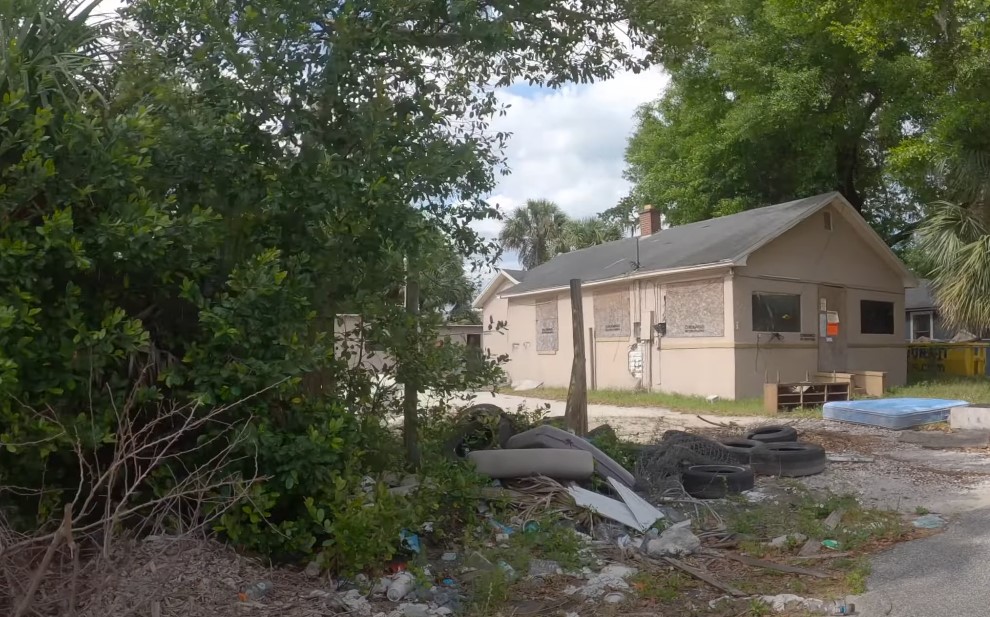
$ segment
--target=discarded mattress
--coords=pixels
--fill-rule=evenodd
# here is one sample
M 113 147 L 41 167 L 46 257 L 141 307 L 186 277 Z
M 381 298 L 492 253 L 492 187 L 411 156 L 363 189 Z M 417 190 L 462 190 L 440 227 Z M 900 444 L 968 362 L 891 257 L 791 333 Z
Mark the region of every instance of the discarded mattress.
M 594 459 L 589 452 L 574 450 L 529 449 L 515 450 L 505 450 L 482 450 L 469 452 L 466 458 L 474 464 L 478 473 L 496 479 L 514 478 L 541 475 L 565 481 L 575 480 L 586 480 L 594 474 Z
M 520 433 L 509 438 L 506 444 L 506 448 L 547 448 L 584 451 L 590 453 L 594 460 L 595 471 L 600 475 L 606 478 L 613 478 L 631 488 L 635 483 L 634 476 L 611 458 L 587 440 L 553 426 L 544 425 L 533 429 Z
M 901 430 L 921 425 L 948 420 L 951 408 L 956 407 L 967 406 L 969 402 L 957 400 L 918 398 L 887 398 L 881 399 L 857 400 L 825 403 L 822 416 L 827 419 L 860 424 L 872 425 L 894 430 Z

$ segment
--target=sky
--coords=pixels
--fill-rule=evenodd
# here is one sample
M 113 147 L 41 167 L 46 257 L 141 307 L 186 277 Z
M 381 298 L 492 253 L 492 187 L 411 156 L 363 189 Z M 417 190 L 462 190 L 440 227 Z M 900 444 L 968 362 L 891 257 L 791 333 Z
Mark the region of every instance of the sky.
M 609 80 L 591 84 L 572 85 L 556 90 L 523 86 L 510 87 L 499 94 L 500 101 L 512 105 L 505 116 L 494 120 L 491 130 L 512 132 L 506 153 L 511 175 L 502 178 L 488 201 L 500 207 L 505 215 L 524 204 L 527 199 L 548 199 L 557 203 L 565 213 L 573 217 L 591 216 L 613 206 L 628 192 L 629 185 L 623 178 L 625 146 L 635 126 L 634 113 L 641 104 L 658 99 L 669 78 L 658 68 L 636 74 L 624 72 Z M 501 226 L 501 221 L 483 221 L 474 226 L 486 236 L 495 237 Z M 502 266 L 517 267 L 515 254 L 503 255 Z
M 499 92 L 499 100 L 511 106 L 504 117 L 495 118 L 490 130 L 512 133 L 506 154 L 510 175 L 502 177 L 488 202 L 499 205 L 505 216 L 529 199 L 550 199 L 572 218 L 590 216 L 613 206 L 628 192 L 629 186 L 622 176 L 626 143 L 634 128 L 634 113 L 641 104 L 658 99 L 669 79 L 659 68 L 640 73 L 620 72 L 613 79 L 591 84 L 571 85 L 555 90 L 524 85 L 516 85 Z M 490 220 L 476 223 L 474 227 L 488 238 L 494 238 L 502 226 L 500 221 Z M 512 268 L 518 266 L 516 255 L 507 252 L 499 265 Z M 104 0 L 99 11 L 113 11 L 122 4 L 122 0 Z

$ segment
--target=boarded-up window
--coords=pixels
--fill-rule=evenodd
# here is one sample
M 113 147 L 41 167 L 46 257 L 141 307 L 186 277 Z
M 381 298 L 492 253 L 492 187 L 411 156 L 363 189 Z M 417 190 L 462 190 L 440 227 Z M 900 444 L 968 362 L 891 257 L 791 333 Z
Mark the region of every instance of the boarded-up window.
M 555 298 L 553 301 L 536 304 L 535 308 L 536 318 L 536 348 L 538 353 L 555 353 L 558 349 L 558 303 Z
M 720 278 L 702 281 L 667 285 L 665 289 L 665 320 L 667 324 L 667 337 L 721 337 L 724 333 L 724 315 L 723 282 Z
M 628 339 L 631 334 L 631 323 L 629 293 L 627 289 L 610 292 L 596 292 L 593 299 L 595 331 L 595 338 L 600 339 L 617 338 Z

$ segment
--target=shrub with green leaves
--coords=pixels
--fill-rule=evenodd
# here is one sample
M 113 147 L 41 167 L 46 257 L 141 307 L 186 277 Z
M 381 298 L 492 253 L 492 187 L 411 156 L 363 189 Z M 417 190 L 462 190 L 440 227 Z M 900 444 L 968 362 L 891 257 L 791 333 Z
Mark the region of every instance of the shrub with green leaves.
M 228 447 L 226 428 L 238 426 L 236 450 L 223 464 L 246 477 L 261 476 L 247 500 L 225 514 L 220 527 L 235 542 L 277 557 L 325 550 L 327 563 L 359 569 L 390 552 L 396 528 L 437 512 L 377 494 L 369 507 L 359 481 L 378 464 L 402 464 L 395 435 L 384 428 L 396 405 L 373 396 L 374 371 L 340 345 L 334 326 L 342 313 L 362 316 L 362 330 L 401 366 L 401 378 L 439 396 L 480 386 L 498 376 L 493 357 L 465 369 L 464 349 L 432 345 L 445 308 L 464 304 L 463 270 L 447 267 L 470 257 L 483 262 L 496 254 L 469 224 L 498 214 L 482 197 L 491 192 L 506 135 L 486 130 L 498 108 L 490 84 L 525 79 L 553 84 L 604 77 L 631 60 L 609 25 L 622 19 L 621 1 L 595 0 L 581 14 L 553 6 L 514 8 L 511 27 L 493 14 L 454 9 L 443 27 L 415 1 L 340 3 L 334 6 L 278 0 L 241 4 L 208 0 L 130 0 L 125 18 L 95 18 L 92 4 L 70 0 L 0 0 L 0 484 L 24 489 L 1 497 L 8 516 L 23 527 L 46 524 L 117 442 L 124 407 L 139 427 L 168 407 L 225 408 L 218 422 L 169 444 L 183 464 L 147 470 L 146 489 L 127 496 L 137 500 L 160 494 Z M 407 276 L 421 282 L 421 315 L 409 315 L 401 304 Z M 595 45 L 586 45 L 589 24 L 603 30 Z

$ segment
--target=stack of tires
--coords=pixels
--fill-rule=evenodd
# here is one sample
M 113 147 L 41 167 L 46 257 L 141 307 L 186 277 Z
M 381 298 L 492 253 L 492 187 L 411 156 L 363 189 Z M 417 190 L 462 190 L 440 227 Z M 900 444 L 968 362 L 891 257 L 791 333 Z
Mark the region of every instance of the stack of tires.
M 826 467 L 826 455 L 823 448 L 815 444 L 799 442 L 797 432 L 793 427 L 770 425 L 751 430 L 744 438 L 727 438 L 720 441 L 736 464 L 730 465 L 698 465 L 689 467 L 682 473 L 682 483 L 687 493 L 700 499 L 713 499 L 753 489 L 756 475 L 799 477 L 821 473 Z

